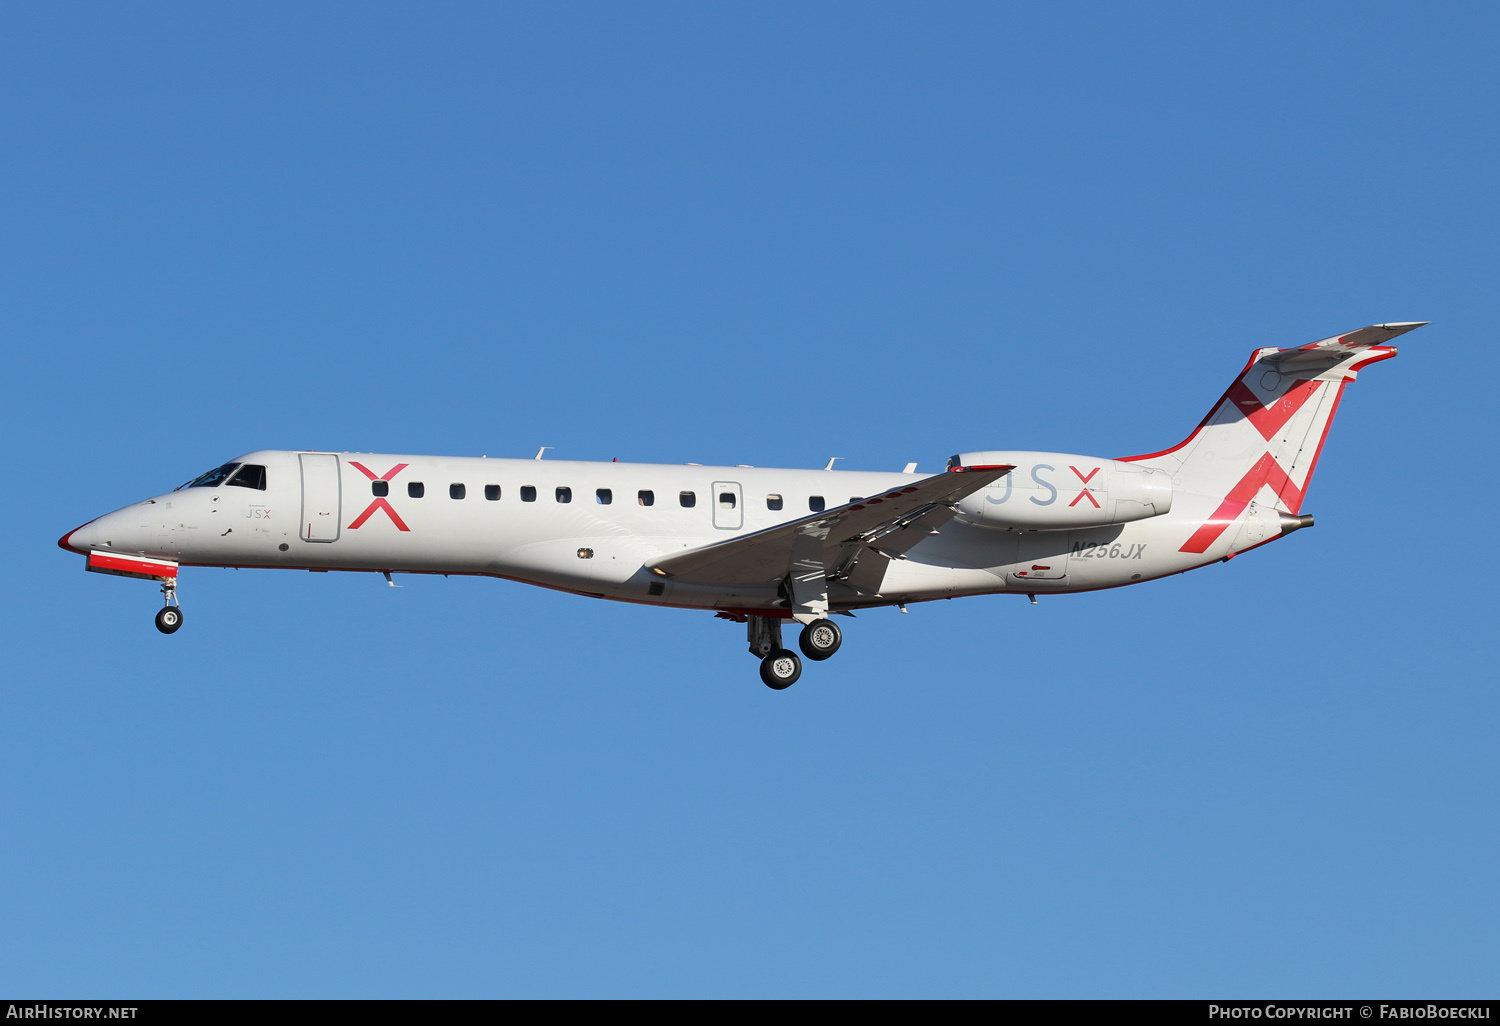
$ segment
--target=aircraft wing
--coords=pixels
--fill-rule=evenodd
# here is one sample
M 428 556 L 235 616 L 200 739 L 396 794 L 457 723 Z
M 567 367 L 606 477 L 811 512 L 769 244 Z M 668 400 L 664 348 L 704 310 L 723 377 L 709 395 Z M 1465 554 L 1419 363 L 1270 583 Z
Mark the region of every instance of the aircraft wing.
M 867 498 L 754 533 L 666 557 L 647 567 L 651 572 L 681 582 L 729 586 L 773 586 L 791 574 L 843 581 L 863 592 L 876 595 L 890 559 L 899 557 L 954 516 L 954 503 L 1011 472 L 1013 465 L 970 467 L 917 480 Z

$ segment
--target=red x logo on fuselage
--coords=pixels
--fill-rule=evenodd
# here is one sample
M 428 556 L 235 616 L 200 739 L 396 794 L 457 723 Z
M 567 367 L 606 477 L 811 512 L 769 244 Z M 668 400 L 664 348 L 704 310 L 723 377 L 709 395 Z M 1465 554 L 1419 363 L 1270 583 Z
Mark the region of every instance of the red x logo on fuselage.
M 379 496 L 348 526 L 350 530 L 359 528 L 379 509 L 385 512 L 400 531 L 406 532 L 410 530 L 384 496 Z M 349 464 L 359 470 L 371 481 L 389 482 L 401 471 L 409 464 L 399 464 L 379 477 L 363 465 L 355 461 L 349 461 Z
M 1080 480 L 1084 486 L 1080 493 L 1069 504 L 1070 509 L 1086 496 L 1096 509 L 1102 508 L 1087 486 L 1089 482 L 1099 471 L 1099 467 L 1093 468 L 1086 476 L 1075 467 L 1068 467 Z

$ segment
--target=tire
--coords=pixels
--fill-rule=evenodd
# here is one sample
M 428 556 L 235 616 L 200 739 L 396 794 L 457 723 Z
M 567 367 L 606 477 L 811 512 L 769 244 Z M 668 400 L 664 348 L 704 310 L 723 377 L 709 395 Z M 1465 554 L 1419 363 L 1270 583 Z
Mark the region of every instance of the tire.
M 172 634 L 181 627 L 183 619 L 180 608 L 172 606 L 163 607 L 156 615 L 155 620 L 156 628 L 164 634 Z
M 795 653 L 785 649 L 780 649 L 772 652 L 761 661 L 760 672 L 763 682 L 769 687 L 775 690 L 783 690 L 789 687 L 799 679 L 801 671 L 801 662 Z
M 840 647 L 842 639 L 839 627 L 827 618 L 816 620 L 804 627 L 799 636 L 799 646 L 806 657 L 814 661 L 826 660 L 836 653 Z

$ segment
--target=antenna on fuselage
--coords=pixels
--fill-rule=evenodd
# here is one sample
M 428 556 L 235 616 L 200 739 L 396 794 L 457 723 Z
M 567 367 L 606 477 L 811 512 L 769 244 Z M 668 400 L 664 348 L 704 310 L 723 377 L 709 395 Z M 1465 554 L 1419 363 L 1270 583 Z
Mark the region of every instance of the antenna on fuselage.
M 832 471 L 834 462 L 845 458 L 842 457 L 831 457 L 824 471 Z
M 539 460 L 543 459 L 543 453 L 549 449 L 555 448 L 548 446 L 541 446 L 534 458 L 535 460 Z

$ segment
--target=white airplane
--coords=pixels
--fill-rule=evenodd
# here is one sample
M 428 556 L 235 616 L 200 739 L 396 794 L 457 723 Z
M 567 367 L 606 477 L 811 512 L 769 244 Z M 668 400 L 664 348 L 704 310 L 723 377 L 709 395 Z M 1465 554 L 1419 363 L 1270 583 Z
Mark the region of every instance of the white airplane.
M 705 610 L 745 624 L 766 685 L 781 690 L 799 679 L 802 661 L 782 642 L 782 621 L 801 623 L 799 647 L 809 660 L 827 660 L 842 644 L 832 613 L 969 595 L 1071 593 L 1146 582 L 1233 557 L 1314 523 L 1300 508 L 1343 390 L 1364 366 L 1397 355 L 1389 341 L 1428 322 L 1378 324 L 1294 349 L 1261 348 L 1187 440 L 1163 452 L 1113 459 L 1051 452 L 983 451 L 953 455 L 944 473 L 919 477 L 913 464 L 897 473 L 726 467 L 557 461 L 419 456 L 305 451 L 258 451 L 236 458 L 174 490 L 97 518 L 60 538 L 61 548 L 86 555 L 86 570 L 159 581 L 165 601 L 155 625 L 169 635 L 183 624 L 175 587 L 180 566 L 338 570 L 392 573 L 471 574 L 504 578 L 599 598 Z

